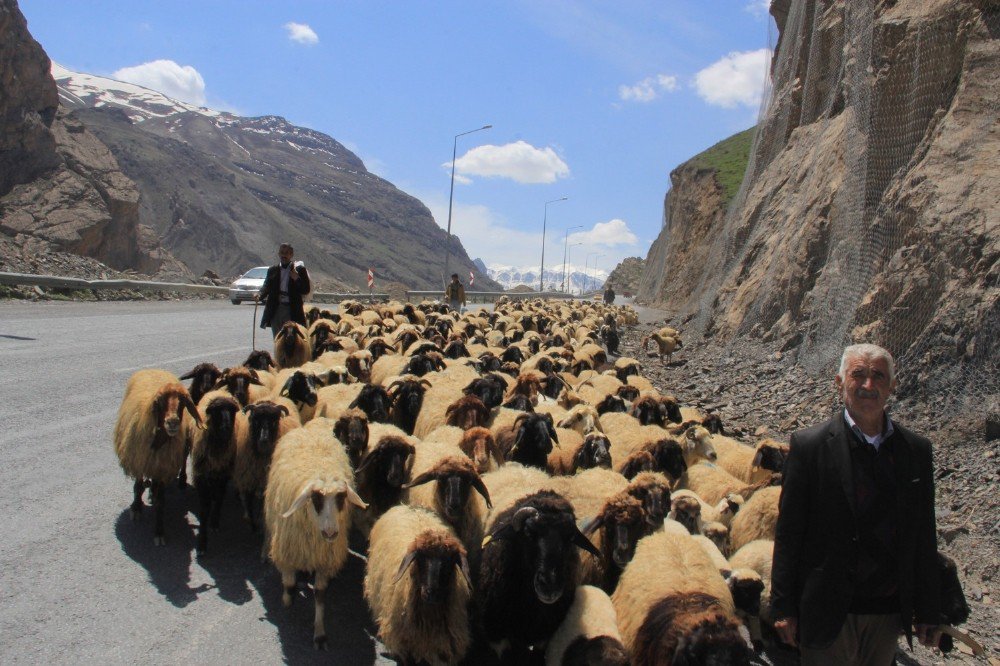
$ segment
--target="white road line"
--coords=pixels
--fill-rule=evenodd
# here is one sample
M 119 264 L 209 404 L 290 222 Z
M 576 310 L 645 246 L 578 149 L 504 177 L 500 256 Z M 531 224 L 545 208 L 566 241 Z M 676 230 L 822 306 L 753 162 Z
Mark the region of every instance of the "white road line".
M 113 372 L 118 373 L 130 372 L 145 368 L 154 367 L 161 367 L 169 364 L 187 360 L 199 359 L 203 359 L 212 355 L 228 353 L 243 350 L 248 350 L 250 346 L 242 345 L 241 346 L 232 348 L 210 351 L 199 354 L 155 361 L 150 363 L 131 367 L 114 369 Z

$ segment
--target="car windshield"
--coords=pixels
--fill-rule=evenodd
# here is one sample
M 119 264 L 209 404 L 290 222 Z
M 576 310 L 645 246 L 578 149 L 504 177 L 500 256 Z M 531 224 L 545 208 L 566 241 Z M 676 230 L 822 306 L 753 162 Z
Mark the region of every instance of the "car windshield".
M 245 273 L 242 277 L 242 279 L 261 279 L 266 277 L 267 271 L 267 267 L 257 267 L 259 268 L 254 268 Z

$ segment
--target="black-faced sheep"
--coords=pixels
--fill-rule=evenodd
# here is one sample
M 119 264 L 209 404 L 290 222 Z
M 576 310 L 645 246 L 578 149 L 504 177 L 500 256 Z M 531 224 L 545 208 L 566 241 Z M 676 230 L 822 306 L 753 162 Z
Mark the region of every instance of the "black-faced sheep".
M 500 376 L 493 373 L 489 373 L 469 383 L 463 390 L 463 395 L 474 395 L 480 399 L 487 407 L 491 409 L 500 405 L 504 399 L 504 393 L 507 387 L 506 383 Z
M 763 621 L 770 626 L 776 618 L 772 616 L 770 604 L 771 586 L 771 572 L 773 557 L 773 540 L 756 540 L 745 544 L 729 558 L 729 565 L 732 570 L 747 570 L 754 571 L 761 581 L 760 604 L 756 618 L 751 618 L 749 627 L 751 636 L 754 641 L 762 641 L 759 623 Z
M 387 392 L 392 401 L 390 409 L 391 422 L 411 436 L 423 402 L 425 392 L 431 385 L 425 380 L 419 380 L 407 378 L 392 382 L 387 388 Z
M 717 464 L 735 477 L 749 484 L 756 484 L 766 482 L 774 472 L 781 472 L 788 452 L 788 445 L 766 438 L 759 441 L 756 447 L 751 447 L 728 437 L 717 435 L 708 435 L 718 455 Z M 703 433 L 708 433 L 707 429 L 703 429 Z
M 189 422 L 185 424 L 185 435 L 191 450 L 191 460 L 194 486 L 199 500 L 197 550 L 200 555 L 207 552 L 209 527 L 219 530 L 222 506 L 228 484 L 233 474 L 238 443 L 249 439 L 248 424 L 236 400 L 225 391 L 215 390 L 204 395 L 198 405 L 198 410 L 206 427 L 200 429 Z
M 286 321 L 274 338 L 274 356 L 279 368 L 283 369 L 293 367 L 298 367 L 312 359 L 312 352 L 307 330 L 299 324 L 293 321 Z
M 339 572 L 348 557 L 347 538 L 351 523 L 350 505 L 363 509 L 367 506 L 355 492 L 348 458 L 343 446 L 330 433 L 323 430 L 299 428 L 290 432 L 281 439 L 274 453 L 265 493 L 265 513 L 270 557 L 281 574 L 283 589 L 282 603 L 291 606 L 297 570 L 314 574 L 314 646 L 322 650 L 326 645 L 326 632 L 324 624 L 325 594 L 329 580 Z
M 242 409 L 253 400 L 264 398 L 269 391 L 264 386 L 257 374 L 256 370 L 242 366 L 234 366 L 223 371 L 213 386 L 213 390 L 225 390 L 236 399 Z M 252 396 L 251 392 L 253 387 L 260 387 Z
M 634 497 L 642 502 L 648 523 L 653 527 L 661 525 L 670 508 L 670 481 L 663 473 L 653 472 L 643 472 L 634 476 L 625 490 Z
M 222 372 L 214 363 L 202 363 L 195 366 L 193 369 L 178 378 L 182 381 L 190 379 L 191 383 L 188 388 L 191 399 L 196 405 L 200 402 L 202 396 L 213 389 L 217 381 L 222 376 Z
M 518 394 L 513 396 L 509 399 L 502 403 L 502 406 L 509 409 L 527 412 L 534 412 L 534 406 L 528 396 Z
M 288 431 L 301 426 L 297 411 L 292 407 L 271 401 L 259 401 L 246 406 L 243 411 L 247 416 L 249 435 L 244 438 L 238 438 L 233 477 L 233 481 L 244 508 L 244 517 L 248 522 L 252 532 L 257 532 L 256 509 L 257 501 L 262 501 L 272 457 L 276 444 Z
M 379 628 L 378 636 L 391 654 L 404 664 L 425 663 L 436 666 L 461 662 L 472 642 L 469 611 L 472 594 L 471 576 L 465 549 L 447 526 L 436 516 L 423 509 L 399 506 L 391 509 L 378 520 L 372 529 L 363 593 Z
M 498 653 L 506 640 L 515 663 L 526 663 L 530 647 L 543 648 L 565 618 L 574 598 L 579 555 L 576 549 L 581 548 L 599 557 L 600 553 L 577 528 L 572 507 L 564 498 L 551 491 L 539 491 L 519 500 L 496 516 L 485 539 L 478 571 L 478 584 L 475 594 L 486 637 Z
M 322 387 L 322 383 L 315 375 L 299 370 L 283 371 L 276 376 L 280 386 L 277 390 L 277 397 L 286 398 L 295 405 L 303 422 L 312 417 L 318 399 L 317 388 Z
M 254 350 L 242 364 L 246 367 L 261 371 L 270 371 L 271 368 L 277 368 L 276 364 L 270 353 L 264 350 Z
M 656 462 L 650 452 L 643 450 L 631 452 L 617 467 L 617 471 L 623 475 L 626 479 L 631 479 L 643 472 L 651 472 L 656 471 Z
M 629 408 L 624 399 L 616 395 L 607 395 L 596 405 L 596 409 L 599 415 L 610 413 L 627 413 Z
M 597 533 L 596 546 L 602 553 L 602 557 L 595 560 L 590 560 L 592 575 L 585 574 L 584 582 L 599 585 L 606 591 L 614 590 L 622 571 L 632 559 L 638 540 L 652 531 L 649 525 L 641 502 L 625 491 L 620 492 L 608 498 L 598 514 L 583 527 L 582 531 L 587 536 Z
M 357 469 L 368 449 L 370 435 L 368 417 L 364 412 L 358 409 L 351 409 L 341 414 L 336 420 L 333 427 L 333 435 L 345 446 L 353 469 Z
M 365 455 L 355 472 L 355 476 L 359 495 L 370 505 L 364 516 L 364 521 L 358 521 L 358 528 L 365 535 L 375 520 L 391 507 L 401 502 L 405 491 L 404 485 L 409 481 L 414 455 L 416 449 L 414 443 L 403 436 L 389 435 L 380 437 L 376 435 L 371 438 L 376 443 Z
M 549 642 L 545 656 L 545 666 L 628 666 L 630 662 L 617 627 L 617 617 L 610 599 L 605 592 L 593 586 L 585 585 L 577 588 L 574 601 L 561 625 Z
M 163 524 L 165 484 L 177 478 L 185 458 L 186 444 L 182 424 L 183 410 L 187 410 L 198 424 L 202 425 L 201 418 L 187 390 L 173 374 L 163 370 L 147 369 L 138 371 L 128 379 L 113 433 L 114 448 L 122 468 L 126 475 L 133 479 L 133 501 L 130 508 L 133 519 L 137 519 L 143 507 L 142 494 L 146 487 L 150 488 L 155 512 L 154 541 L 157 545 L 165 544 Z
M 558 437 L 550 414 L 523 413 L 517 417 L 511 427 L 498 430 L 495 435 L 497 444 L 505 459 L 541 469 L 547 469 L 547 459 L 553 448 L 553 441 L 558 445 Z
M 742 636 L 730 591 L 712 561 L 690 537 L 669 532 L 659 532 L 641 539 L 631 562 L 626 568 L 612 597 L 623 640 L 635 664 L 748 664 L 751 650 Z
M 392 399 L 386 389 L 377 385 L 365 384 L 361 389 L 357 397 L 348 405 L 349 409 L 359 408 L 367 415 L 370 422 L 379 423 L 390 423 L 389 411 L 392 404 Z
M 553 451 L 548 458 L 548 469 L 554 475 L 570 475 L 586 469 L 599 468 L 612 469 L 612 463 L 610 449 L 610 441 L 605 434 L 598 432 L 593 432 L 586 435 L 580 445 L 575 447 L 565 446 Z

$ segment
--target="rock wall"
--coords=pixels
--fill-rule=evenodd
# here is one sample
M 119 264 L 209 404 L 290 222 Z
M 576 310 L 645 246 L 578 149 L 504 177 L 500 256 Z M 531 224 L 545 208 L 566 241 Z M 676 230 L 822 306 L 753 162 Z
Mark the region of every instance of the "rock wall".
M 89 256 L 117 269 L 132 268 L 144 273 L 156 273 L 165 263 L 183 276 L 187 271 L 160 248 L 155 238 L 140 235 L 138 210 L 139 194 L 135 184 L 122 173 L 109 149 L 81 124 L 58 110 L 57 86 L 50 73 L 50 61 L 41 46 L 30 36 L 24 17 L 13 0 L 0 0 L 0 57 L 2 80 L 0 91 L 0 211 L 0 233 L 25 253 L 53 250 Z
M 959 394 L 966 381 L 986 371 L 992 379 L 977 382 L 977 392 L 997 395 L 1000 253 L 1000 138 L 997 131 L 1000 108 L 1000 3 L 978 0 L 783 0 L 771 6 L 781 33 L 772 67 L 773 93 L 755 140 L 742 190 L 728 213 L 713 205 L 713 184 L 683 166 L 673 173 L 666 203 L 667 226 L 649 253 L 640 296 L 689 317 L 691 329 L 730 342 L 749 336 L 781 342 L 815 365 L 831 364 L 846 341 L 870 341 L 886 345 L 911 371 L 901 377 L 906 391 Z

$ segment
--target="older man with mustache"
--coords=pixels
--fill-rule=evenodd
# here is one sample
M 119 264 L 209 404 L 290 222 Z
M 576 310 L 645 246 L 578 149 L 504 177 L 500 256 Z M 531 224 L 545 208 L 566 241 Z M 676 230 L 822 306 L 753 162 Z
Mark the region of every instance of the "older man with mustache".
M 800 649 L 802 664 L 885 665 L 892 664 L 900 632 L 912 641 L 913 626 L 921 643 L 936 644 L 935 629 L 940 620 L 940 595 L 936 559 L 933 472 L 930 442 L 889 418 L 884 407 L 896 386 L 894 362 L 888 351 L 872 344 L 859 344 L 845 348 L 834 383 L 845 405 L 828 422 L 793 434 L 784 470 L 772 568 L 772 605 L 777 633 L 783 641 Z

